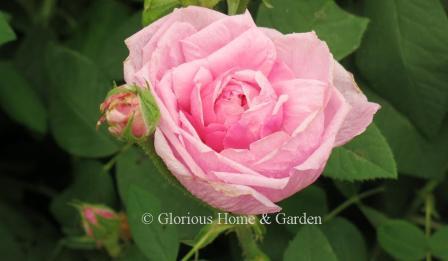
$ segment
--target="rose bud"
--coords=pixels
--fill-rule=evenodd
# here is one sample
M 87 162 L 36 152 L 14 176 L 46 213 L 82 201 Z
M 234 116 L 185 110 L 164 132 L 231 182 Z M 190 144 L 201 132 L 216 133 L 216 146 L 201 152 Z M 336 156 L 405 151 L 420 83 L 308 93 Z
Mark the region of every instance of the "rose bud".
M 98 225 L 98 217 L 100 217 L 104 219 L 117 219 L 117 214 L 112 210 L 106 207 L 101 206 L 87 205 L 81 205 L 81 212 L 82 222 L 85 233 L 89 236 L 94 236 L 93 232 L 93 228 Z
M 121 213 L 117 213 L 113 210 L 103 205 L 93 205 L 84 203 L 76 206 L 80 212 L 82 225 L 87 238 L 94 241 L 98 248 L 104 247 L 111 256 L 117 256 L 121 251 L 120 239 L 126 241 L 130 239 L 130 236 L 126 217 Z
M 102 115 L 97 124 L 98 126 L 105 122 L 109 125 L 108 129 L 111 134 L 120 139 L 128 141 L 139 141 L 144 139 L 154 131 L 158 118 L 158 110 L 152 97 L 149 90 L 134 86 L 122 85 L 111 90 L 108 95 L 105 101 L 101 104 L 100 109 Z

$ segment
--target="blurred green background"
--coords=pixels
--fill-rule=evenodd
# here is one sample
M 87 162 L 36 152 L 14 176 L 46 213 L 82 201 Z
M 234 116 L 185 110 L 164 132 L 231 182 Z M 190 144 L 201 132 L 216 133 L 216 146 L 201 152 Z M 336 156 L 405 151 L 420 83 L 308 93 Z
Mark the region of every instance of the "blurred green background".
M 102 204 L 127 213 L 134 239 L 123 244 L 120 260 L 177 260 L 187 253 L 201 226 L 142 226 L 139 215 L 149 210 L 197 215 L 212 215 L 211 210 L 169 184 L 156 170 L 150 160 L 136 148 L 125 149 L 102 128 L 97 132 L 95 125 L 99 115 L 99 105 L 114 82 L 123 83 L 122 64 L 128 53 L 122 41 L 146 24 L 180 6 L 191 4 L 213 7 L 224 13 L 241 13 L 247 5 L 258 25 L 272 27 L 286 33 L 315 30 L 321 39 L 327 42 L 335 58 L 354 74 L 361 88 L 371 100 L 383 106 L 368 131 L 350 143 L 334 150 L 323 176 L 317 183 L 281 203 L 284 212 L 290 215 L 299 215 L 303 212 L 324 217 L 326 222 L 322 226 L 268 225 L 259 249 L 273 260 L 448 260 L 448 62 L 448 37 L 447 0 L 233 0 L 225 1 L 201 0 L 88 0 L 0 0 L 0 256 L 2 260 L 111 260 L 104 248 L 72 240 L 83 233 L 78 212 L 70 203 L 77 201 Z M 200 260 L 240 260 L 245 258 L 234 233 L 222 234 L 199 253 Z

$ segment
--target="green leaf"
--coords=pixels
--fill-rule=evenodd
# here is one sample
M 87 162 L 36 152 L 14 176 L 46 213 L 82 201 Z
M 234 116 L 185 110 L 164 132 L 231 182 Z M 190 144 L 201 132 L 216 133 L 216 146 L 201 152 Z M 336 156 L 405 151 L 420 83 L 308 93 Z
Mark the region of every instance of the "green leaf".
M 169 13 L 175 8 L 180 6 L 181 4 L 180 0 L 145 0 L 144 3 L 144 7 L 142 17 L 142 22 L 144 26 L 148 25 L 149 24 L 163 16 Z
M 134 243 L 126 248 L 124 252 L 118 259 L 120 261 L 146 261 L 148 260 L 144 255 L 138 248 Z
M 144 0 L 144 7 L 142 17 L 142 22 L 143 26 L 148 25 L 160 18 L 172 12 L 175 8 L 180 7 L 185 7 L 191 5 L 201 6 L 207 8 L 212 8 L 216 6 L 221 0 Z
M 25 255 L 21 249 L 20 246 L 14 237 L 14 235 L 10 232 L 6 226 L 6 225 L 0 223 L 0 255 L 4 258 L 8 259 L 9 260 L 26 260 Z
M 309 187 L 287 199 L 278 204 L 282 207 L 282 211 L 288 216 L 302 216 L 305 212 L 307 216 L 324 216 L 328 211 L 327 201 L 325 191 L 314 185 Z M 300 224 L 285 224 L 288 230 L 295 234 L 300 228 Z
M 362 212 L 371 224 L 376 228 L 377 228 L 383 224 L 390 220 L 385 214 L 375 209 L 362 204 L 359 204 L 358 206 Z
M 391 220 L 381 225 L 377 230 L 377 234 L 379 242 L 382 248 L 395 258 L 399 260 L 422 260 L 426 253 L 426 239 L 424 233 L 419 228 L 412 224 L 402 220 Z
M 0 203 L 0 255 L 8 260 L 48 260 L 51 252 L 56 246 L 56 241 L 60 235 L 49 221 L 47 216 L 44 217 L 38 212 L 33 211 L 29 208 L 25 208 L 23 204 L 12 203 L 8 204 L 2 200 Z M 17 251 L 16 247 L 18 247 L 19 253 Z
M 13 119 L 27 127 L 39 133 L 45 133 L 47 128 L 46 119 L 47 117 L 45 108 L 39 97 L 29 84 L 12 64 L 8 62 L 0 62 L 0 105 L 5 112 Z
M 28 28 L 15 54 L 14 62 L 21 73 L 28 81 L 28 82 L 39 95 L 46 104 L 48 103 L 49 84 L 49 76 L 44 65 L 43 65 L 46 58 L 47 48 L 51 42 L 55 42 L 56 38 L 53 31 L 48 28 L 39 26 Z
M 159 200 L 155 196 L 136 186 L 131 186 L 127 198 L 126 203 L 129 222 L 133 238 L 140 250 L 151 260 L 164 260 L 168 261 L 176 259 L 179 246 L 178 234 L 175 226 L 169 224 L 163 225 L 158 222 L 158 215 L 163 212 L 161 208 Z M 144 224 L 142 221 L 142 215 L 149 212 L 153 217 L 153 222 L 149 224 Z
M 50 124 L 52 131 L 57 143 L 64 149 L 70 153 L 78 156 L 91 157 L 99 157 L 109 155 L 117 151 L 118 145 L 104 129 L 96 130 L 96 123 L 100 115 L 99 110 L 99 106 L 111 85 L 98 69 L 93 62 L 78 53 L 65 48 L 53 45 L 49 49 L 46 65 L 50 80 L 51 87 L 50 112 Z
M 16 208 L 18 207 L 11 204 L 7 204 L 1 201 L 0 202 L 0 224 L 2 224 L 12 232 L 19 235 L 22 239 L 27 240 L 32 240 L 34 231 L 34 228 L 30 222 L 31 221 L 25 217 L 27 216 Z
M 393 155 L 385 139 L 375 125 L 371 124 L 365 132 L 344 146 L 334 149 L 328 162 L 325 170 L 324 175 L 335 179 L 351 181 L 358 180 L 367 180 L 379 178 L 397 178 L 397 171 Z
M 322 226 L 322 230 L 326 236 L 331 245 L 334 252 L 339 260 L 348 261 L 358 261 L 367 260 L 367 253 L 366 244 L 363 236 L 356 226 L 351 223 L 347 220 L 343 218 L 337 217 L 328 223 L 326 223 Z
M 447 110 L 448 100 L 448 42 L 448 19 L 439 0 L 370 0 L 365 2 L 365 13 L 371 20 L 371 24 L 365 35 L 363 43 L 357 55 L 357 63 L 362 74 L 367 80 L 371 87 L 383 97 L 390 101 L 397 109 L 407 115 L 418 128 L 422 132 L 428 136 L 433 137 L 438 133 Z
M 315 30 L 321 40 L 326 41 L 336 59 L 340 60 L 357 49 L 360 44 L 362 36 L 368 24 L 368 19 L 355 16 L 343 10 L 332 0 L 276 0 L 273 8 L 268 8 L 263 5 L 260 6 L 256 20 L 258 25 L 275 28 L 284 33 L 305 32 Z
M 289 242 L 292 240 L 293 236 L 290 232 L 289 234 L 284 225 L 273 223 L 265 227 L 267 231 L 262 241 L 260 242 L 262 251 L 268 255 L 272 260 L 282 260 L 285 251 L 287 247 Z
M 133 149 L 119 155 L 117 163 L 117 178 L 118 188 L 120 196 L 123 200 L 129 197 L 129 190 L 131 186 L 137 186 L 147 191 L 149 191 L 160 200 L 162 211 L 172 213 L 181 216 L 191 215 L 200 216 L 208 216 L 212 215 L 211 209 L 202 204 L 185 190 L 181 190 L 176 187 L 158 171 L 151 160 L 145 155 L 134 149 Z M 190 240 L 194 238 L 203 225 L 195 225 L 171 225 L 177 227 L 180 239 L 185 240 Z
M 432 253 L 434 255 L 443 260 L 448 260 L 448 226 L 444 226 L 436 231 L 432 237 L 430 238 L 429 242 Z
M 6 18 L 5 14 L 0 11 L 0 45 L 16 39 L 16 36 L 14 32 L 10 26 L 9 25 Z
M 441 134 L 432 141 L 429 141 L 424 138 L 413 124 L 406 116 L 399 112 L 388 102 L 364 86 L 363 89 L 370 100 L 374 101 L 380 104 L 382 108 L 376 114 L 374 118 L 375 123 L 387 140 L 392 150 L 400 173 L 425 178 L 436 178 L 440 177 L 444 174 L 448 167 L 446 163 L 446 155 L 448 155 L 448 118 L 444 123 Z
M 70 40 L 70 46 L 89 58 L 108 74 L 109 79 L 114 80 L 123 79 L 123 62 L 128 55 L 128 51 L 124 43 L 124 40 L 140 29 L 140 13 L 131 15 L 131 10 L 123 3 L 113 0 L 98 0 L 93 2 L 86 12 L 85 23 L 81 24 Z
M 110 207 L 114 205 L 116 200 L 113 181 L 110 175 L 103 171 L 103 166 L 100 162 L 92 160 L 82 160 L 74 164 L 74 180 L 72 184 L 54 199 L 51 203 L 50 209 L 57 221 L 65 227 L 71 229 L 76 228 L 80 228 L 80 217 L 77 209 L 71 205 L 77 201 L 87 202 L 88 203 L 93 204 L 97 203 L 106 205 Z
M 338 260 L 328 240 L 323 232 L 317 226 L 313 225 L 306 225 L 301 228 L 295 237 L 290 243 L 284 254 L 284 261 L 323 261 L 321 260 L 330 261 L 336 261 Z

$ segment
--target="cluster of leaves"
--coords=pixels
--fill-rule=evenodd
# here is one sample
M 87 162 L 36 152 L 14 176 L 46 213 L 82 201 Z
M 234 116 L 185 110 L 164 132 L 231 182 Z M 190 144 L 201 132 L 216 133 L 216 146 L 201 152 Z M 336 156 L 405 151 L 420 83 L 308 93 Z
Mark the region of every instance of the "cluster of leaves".
M 335 149 L 321 179 L 314 185 L 281 203 L 286 215 L 321 215 L 325 221 L 323 225 L 269 225 L 260 249 L 273 260 L 416 260 L 434 257 L 448 260 L 448 181 L 446 177 L 448 166 L 448 25 L 446 6 L 439 0 L 262 0 L 98 0 L 94 1 L 44 0 L 17 0 L 0 2 L 0 114 L 2 143 L 0 161 L 0 255 L 7 260 L 45 260 L 51 258 L 58 260 L 100 260 L 108 258 L 106 252 L 92 245 L 71 241 L 70 237 L 82 234 L 79 216 L 70 204 L 75 200 L 102 204 L 127 212 L 133 239 L 119 258 L 125 260 L 173 260 L 186 254 L 192 247 L 201 250 L 201 258 L 210 259 L 239 260 L 241 255 L 235 234 L 223 234 L 229 227 L 190 225 L 161 226 L 157 221 L 145 226 L 140 220 L 143 213 L 171 212 L 175 215 L 210 216 L 213 211 L 167 181 L 156 165 L 136 148 L 125 147 L 112 139 L 103 129 L 97 131 L 94 126 L 99 116 L 98 106 L 114 82 L 122 83 L 122 62 L 127 55 L 123 40 L 140 28 L 178 7 L 194 4 L 208 7 L 232 14 L 241 13 L 248 6 L 258 25 L 272 27 L 286 33 L 314 30 L 329 46 L 335 58 L 354 73 L 361 88 L 371 100 L 383 106 L 366 132 L 345 146 Z M 236 236 L 246 243 L 236 228 Z

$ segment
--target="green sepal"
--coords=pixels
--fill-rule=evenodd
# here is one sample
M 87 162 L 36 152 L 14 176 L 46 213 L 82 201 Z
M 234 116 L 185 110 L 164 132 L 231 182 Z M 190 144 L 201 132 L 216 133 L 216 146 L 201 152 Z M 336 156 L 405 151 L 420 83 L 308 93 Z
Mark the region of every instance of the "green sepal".
M 187 6 L 191 5 L 200 6 L 208 8 L 212 8 L 218 4 L 221 0 L 180 0 L 180 4 L 183 6 Z
M 123 93 L 136 93 L 136 92 L 135 88 L 139 88 L 135 86 L 121 85 L 123 86 L 117 86 L 115 82 L 114 85 L 112 89 L 106 94 L 106 100 L 112 96 L 115 95 Z
M 149 83 L 147 83 L 147 88 L 145 89 L 136 87 L 136 91 L 140 99 L 140 103 L 142 115 L 146 125 L 148 131 L 147 135 L 151 135 L 155 130 L 160 120 L 160 111 L 158 107 L 155 99 L 152 94 L 150 90 Z
M 92 226 L 92 231 L 95 238 L 106 250 L 110 256 L 114 257 L 118 256 L 121 252 L 122 248 L 120 244 L 120 221 L 117 216 L 116 218 L 105 218 L 99 215 L 95 217 L 97 217 L 98 223 L 97 225 Z
M 262 4 L 263 3 L 265 7 L 269 8 L 273 8 L 274 6 L 272 4 L 271 0 L 262 0 Z
M 244 13 L 247 8 L 248 5 L 250 0 L 227 0 L 228 12 L 229 15 L 234 15 Z
M 147 139 L 147 135 L 142 136 L 144 137 L 139 138 L 135 137 L 132 133 L 132 126 L 134 119 L 134 115 L 136 114 L 132 114 L 132 115 L 129 119 L 124 129 L 122 134 L 118 139 L 125 142 L 132 143 L 139 143 L 143 142 Z

